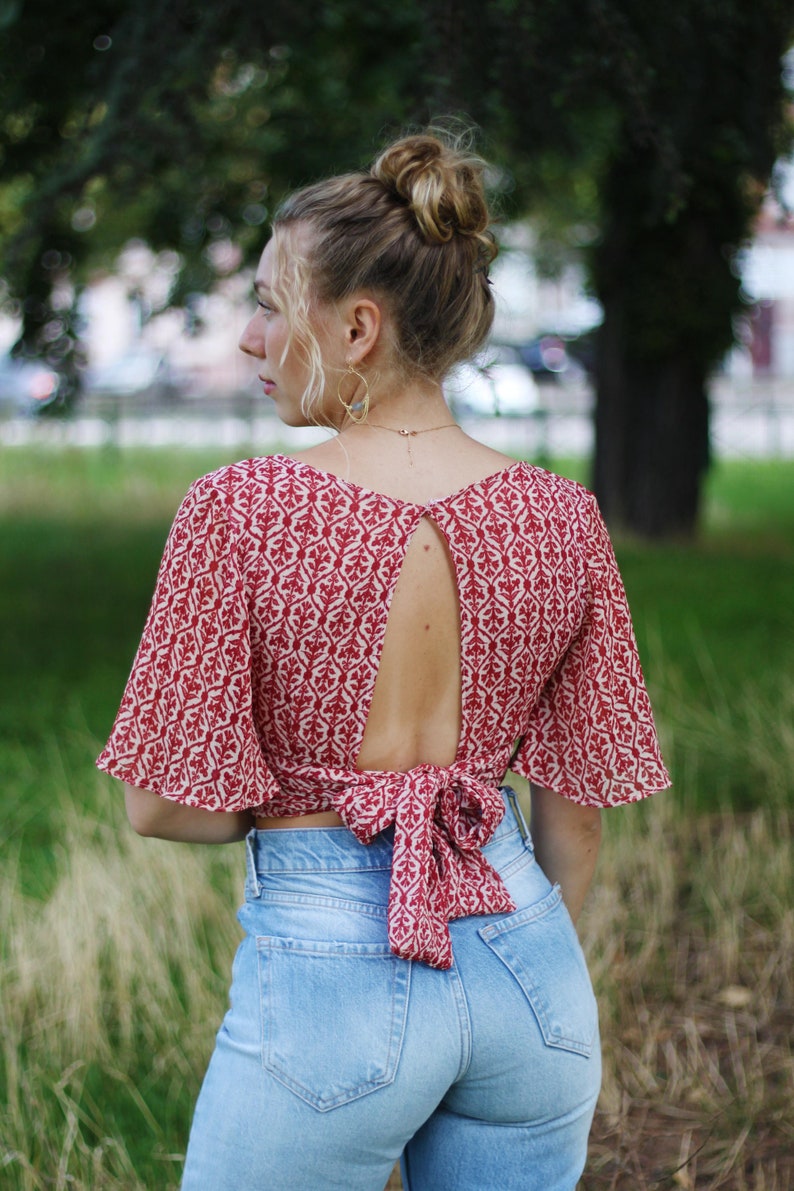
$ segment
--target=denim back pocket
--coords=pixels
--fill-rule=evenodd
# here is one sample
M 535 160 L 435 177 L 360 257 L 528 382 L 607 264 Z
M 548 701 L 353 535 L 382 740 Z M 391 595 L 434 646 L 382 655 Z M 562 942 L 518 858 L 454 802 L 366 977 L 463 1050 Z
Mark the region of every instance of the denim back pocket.
M 397 957 L 384 944 L 319 942 L 267 936 L 257 937 L 262 1023 L 262 1059 L 264 1067 L 285 1086 L 319 1111 L 326 1111 L 356 1099 L 391 1083 L 395 1078 L 403 1041 L 410 985 L 411 963 Z
M 512 973 L 530 1004 L 546 1045 L 590 1057 L 598 1034 L 598 1011 L 583 953 L 574 927 L 563 903 L 558 885 L 541 901 L 479 929 L 479 935 Z

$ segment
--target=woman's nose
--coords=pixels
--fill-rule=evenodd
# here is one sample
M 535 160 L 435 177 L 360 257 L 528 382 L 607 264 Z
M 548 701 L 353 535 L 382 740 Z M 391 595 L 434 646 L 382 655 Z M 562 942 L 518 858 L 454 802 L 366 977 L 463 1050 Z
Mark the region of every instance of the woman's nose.
M 259 358 L 264 358 L 264 338 L 258 330 L 257 325 L 258 321 L 255 314 L 249 321 L 240 337 L 238 345 L 240 350 L 246 354 Z

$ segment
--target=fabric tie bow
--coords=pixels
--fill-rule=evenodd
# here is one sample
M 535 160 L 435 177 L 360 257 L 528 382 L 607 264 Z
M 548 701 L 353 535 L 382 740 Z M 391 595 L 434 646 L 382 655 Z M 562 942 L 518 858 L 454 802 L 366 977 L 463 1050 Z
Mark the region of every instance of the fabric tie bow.
M 392 951 L 402 958 L 419 960 L 444 970 L 453 964 L 449 920 L 463 916 L 511 911 L 516 908 L 502 881 L 480 850 L 490 839 L 505 811 L 500 791 L 474 777 L 462 767 L 422 765 L 403 773 L 366 772 L 334 796 L 333 806 L 359 841 L 367 845 L 378 834 L 394 824 L 393 857 L 388 909 L 388 936 Z

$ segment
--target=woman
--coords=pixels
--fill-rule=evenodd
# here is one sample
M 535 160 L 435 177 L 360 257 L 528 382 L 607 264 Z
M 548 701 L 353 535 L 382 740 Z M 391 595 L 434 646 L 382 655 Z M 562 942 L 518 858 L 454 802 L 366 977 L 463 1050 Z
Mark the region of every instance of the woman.
M 276 455 L 224 468 L 192 485 L 171 531 L 142 642 L 101 767 L 125 781 L 129 819 L 140 834 L 185 841 L 246 841 L 247 883 L 229 1009 L 197 1104 L 183 1179 L 183 1191 L 381 1190 L 399 1156 L 407 1191 L 572 1191 L 582 1170 L 601 1075 L 596 1007 L 574 926 L 597 860 L 600 807 L 638 799 L 667 785 L 612 548 L 592 497 L 583 488 L 475 443 L 455 424 L 443 396 L 442 379 L 484 343 L 494 315 L 488 270 L 494 255 L 479 159 L 431 133 L 401 139 L 382 152 L 369 173 L 339 177 L 298 192 L 281 207 L 256 274 L 256 309 L 239 346 L 259 361 L 264 392 L 287 425 L 323 424 L 337 432 L 329 441 L 292 456 Z M 508 766 L 532 782 L 531 837 L 511 792 L 499 788 Z

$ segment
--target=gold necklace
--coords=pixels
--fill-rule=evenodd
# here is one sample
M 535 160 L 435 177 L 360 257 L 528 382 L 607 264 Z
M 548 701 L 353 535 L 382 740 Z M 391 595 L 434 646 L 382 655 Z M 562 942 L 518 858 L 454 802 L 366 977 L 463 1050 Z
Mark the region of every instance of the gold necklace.
M 438 431 L 449 428 L 460 428 L 457 423 L 447 423 L 434 427 L 410 430 L 406 428 L 396 428 L 374 423 L 367 421 L 365 424 L 375 429 L 382 429 L 400 436 L 406 439 L 406 443 L 408 450 L 408 458 L 410 466 L 414 466 L 414 460 L 411 448 L 411 438 L 426 433 Z

